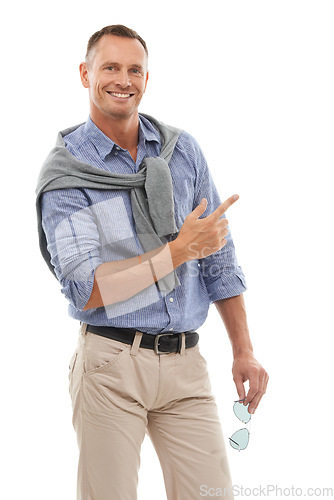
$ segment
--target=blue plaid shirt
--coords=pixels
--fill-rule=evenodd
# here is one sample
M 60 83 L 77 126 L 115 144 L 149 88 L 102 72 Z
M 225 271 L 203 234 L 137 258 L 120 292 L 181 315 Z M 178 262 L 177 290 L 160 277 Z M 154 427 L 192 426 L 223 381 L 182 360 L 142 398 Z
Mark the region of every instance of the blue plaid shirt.
M 55 271 L 62 288 L 62 292 L 69 301 L 69 316 L 88 324 L 136 329 L 151 334 L 196 330 L 205 322 L 210 304 L 216 300 L 239 295 L 246 290 L 245 276 L 237 261 L 230 230 L 227 236 L 227 244 L 219 251 L 203 259 L 194 259 L 183 264 L 176 269 L 181 284 L 170 293 L 162 295 L 155 283 L 129 299 L 103 307 L 83 311 L 92 291 L 95 269 L 104 262 L 126 259 L 145 253 L 137 236 L 131 207 L 130 190 L 62 189 L 42 194 L 42 223 Z M 142 160 L 147 156 L 158 156 L 161 148 L 160 134 L 147 119 L 139 114 L 139 139 L 136 163 L 129 152 L 116 144 L 95 125 L 89 116 L 86 122 L 64 138 L 67 149 L 78 159 L 102 169 L 124 174 L 137 173 Z M 206 217 L 220 205 L 221 201 L 202 152 L 196 140 L 186 132 L 182 131 L 169 164 L 173 186 L 176 227 L 181 228 L 185 218 L 205 197 L 208 202 L 206 212 L 200 217 Z

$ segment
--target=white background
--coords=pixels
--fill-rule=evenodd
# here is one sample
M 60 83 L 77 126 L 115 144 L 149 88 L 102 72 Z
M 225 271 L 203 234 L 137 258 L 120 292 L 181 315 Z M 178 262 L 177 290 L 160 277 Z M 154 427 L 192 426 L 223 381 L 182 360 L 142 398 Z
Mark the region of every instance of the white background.
M 206 156 L 222 201 L 236 191 L 241 198 L 229 211 L 228 217 L 239 260 L 247 279 L 248 289 L 244 294 L 255 355 L 270 374 L 269 388 L 252 420 L 250 446 L 242 453 L 231 449 L 227 437 L 242 426 L 231 410 L 237 395 L 231 374 L 232 354 L 226 331 L 214 305 L 199 332 L 202 355 L 207 359 L 213 389 L 219 409 L 234 484 L 246 488 L 273 485 L 283 488 L 334 487 L 332 476 L 333 432 L 332 374 L 333 370 L 333 279 L 332 196 L 334 89 L 333 53 L 334 41 L 334 7 L 331 1 L 286 0 L 276 1 L 155 1 L 79 1 L 9 3 L 3 13 L 1 30 L 2 142 L 2 223 L 1 406 L 1 452 L 6 463 L 2 468 L 1 498 L 45 500 L 75 499 L 78 454 L 68 387 L 68 364 L 77 342 L 78 324 L 67 316 L 67 302 L 39 253 L 34 191 L 40 167 L 56 140 L 58 131 L 88 119 L 88 93 L 80 83 L 78 65 L 83 60 L 89 35 L 109 24 L 124 24 L 136 30 L 148 43 L 150 79 L 140 110 L 174 126 L 186 129 L 198 140 Z M 147 435 L 143 444 L 138 490 L 138 500 L 166 499 L 160 464 Z

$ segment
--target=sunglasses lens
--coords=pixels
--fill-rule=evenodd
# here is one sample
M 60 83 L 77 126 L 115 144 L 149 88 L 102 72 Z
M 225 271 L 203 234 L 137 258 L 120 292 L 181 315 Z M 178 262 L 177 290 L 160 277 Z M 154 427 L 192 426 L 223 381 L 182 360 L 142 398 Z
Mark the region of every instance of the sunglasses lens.
M 243 450 L 247 447 L 249 440 L 249 433 L 247 429 L 241 429 L 237 431 L 229 438 L 232 447 L 238 450 Z
M 236 402 L 233 407 L 234 412 L 238 419 L 242 421 L 244 423 L 248 423 L 251 418 L 251 414 L 248 412 L 248 408 L 249 404 L 246 405 L 246 406 L 239 402 Z

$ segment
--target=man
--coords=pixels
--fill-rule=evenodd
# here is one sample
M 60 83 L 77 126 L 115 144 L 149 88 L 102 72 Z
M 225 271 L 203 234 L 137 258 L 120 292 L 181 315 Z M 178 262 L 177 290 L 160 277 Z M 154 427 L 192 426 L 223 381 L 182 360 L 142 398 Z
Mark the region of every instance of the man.
M 148 81 L 148 54 L 145 42 L 136 32 L 122 25 L 106 26 L 89 39 L 85 61 L 79 65 L 82 85 L 89 90 L 90 114 L 87 122 L 60 133 L 55 147 L 42 169 L 37 190 L 42 252 L 69 302 L 69 314 L 81 322 L 78 344 L 70 363 L 69 377 L 73 411 L 73 422 L 79 444 L 78 499 L 85 500 L 135 499 L 136 495 L 141 444 L 147 431 L 155 447 L 163 470 L 168 500 L 193 500 L 201 497 L 201 487 L 226 489 L 226 498 L 232 498 L 231 481 L 223 436 L 204 358 L 200 354 L 196 330 L 204 323 L 211 303 L 215 303 L 227 330 L 233 349 L 233 377 L 239 397 L 253 414 L 266 390 L 268 375 L 254 357 L 248 330 L 242 292 L 246 289 L 243 272 L 237 262 L 225 212 L 238 199 L 236 195 L 221 203 L 203 155 L 196 141 L 187 133 L 161 123 L 152 117 L 137 112 Z M 247 395 L 243 384 L 247 379 L 250 385 Z

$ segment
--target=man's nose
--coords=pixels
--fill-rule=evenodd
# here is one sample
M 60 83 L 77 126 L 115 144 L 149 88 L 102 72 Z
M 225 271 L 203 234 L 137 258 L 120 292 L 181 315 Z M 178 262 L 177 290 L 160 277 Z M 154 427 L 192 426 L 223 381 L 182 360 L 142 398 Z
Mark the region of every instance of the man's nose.
M 131 81 L 129 77 L 128 73 L 126 69 L 122 70 L 120 70 L 117 75 L 115 81 L 116 84 L 122 87 L 126 87 L 131 86 Z

